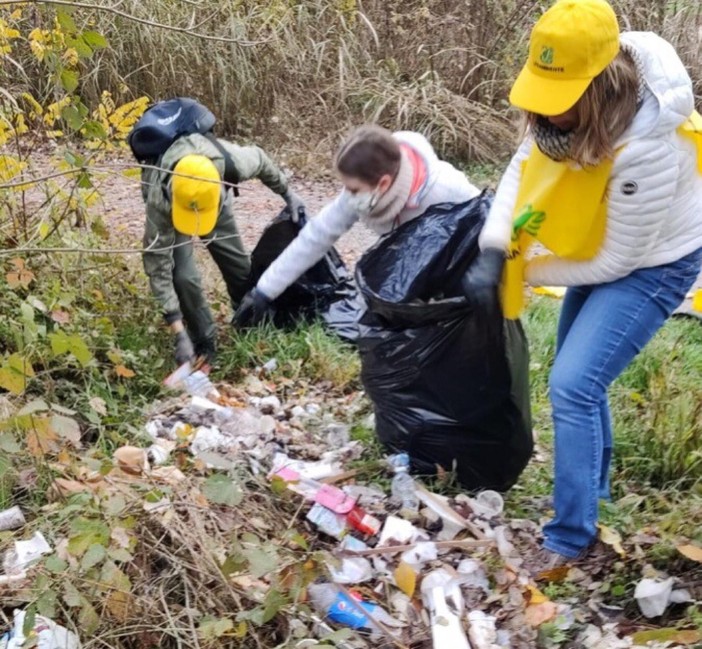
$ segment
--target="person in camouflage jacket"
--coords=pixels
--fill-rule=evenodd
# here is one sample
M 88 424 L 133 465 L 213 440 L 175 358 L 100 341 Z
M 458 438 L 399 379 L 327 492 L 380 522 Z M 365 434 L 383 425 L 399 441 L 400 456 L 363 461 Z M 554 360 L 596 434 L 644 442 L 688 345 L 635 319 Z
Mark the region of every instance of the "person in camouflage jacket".
M 179 137 L 168 149 L 155 167 L 142 167 L 142 193 L 146 208 L 143 262 L 153 295 L 161 306 L 165 320 L 175 335 L 175 360 L 179 364 L 201 357 L 210 362 L 215 354 L 216 327 L 202 288 L 201 277 L 195 262 L 193 236 L 178 231 L 174 225 L 173 199 L 174 169 L 186 156 L 203 156 L 211 160 L 221 179 L 224 175 L 225 163 L 223 155 L 207 137 L 198 134 Z M 246 292 L 250 266 L 249 257 L 245 250 L 233 216 L 231 188 L 220 185 L 219 209 L 213 229 L 199 236 L 222 273 L 234 310 Z M 299 197 L 289 189 L 286 177 L 261 148 L 254 146 L 239 146 L 220 139 L 220 144 L 229 154 L 241 181 L 257 178 L 284 199 L 295 218 L 304 207 Z

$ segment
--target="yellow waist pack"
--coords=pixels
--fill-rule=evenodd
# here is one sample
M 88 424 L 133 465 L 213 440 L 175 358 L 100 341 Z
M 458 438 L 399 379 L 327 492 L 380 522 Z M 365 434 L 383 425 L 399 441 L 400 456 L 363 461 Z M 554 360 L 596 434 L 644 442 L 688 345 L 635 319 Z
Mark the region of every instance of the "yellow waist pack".
M 607 160 L 594 167 L 578 168 L 567 162 L 557 162 L 544 155 L 535 144 L 522 168 L 522 176 L 515 206 L 512 234 L 502 285 L 502 303 L 504 316 L 509 319 L 518 319 L 524 305 L 524 280 L 525 256 L 530 246 L 537 241 L 558 257 L 575 260 L 586 260 L 595 256 L 604 239 L 607 214 L 606 190 L 614 160 Z

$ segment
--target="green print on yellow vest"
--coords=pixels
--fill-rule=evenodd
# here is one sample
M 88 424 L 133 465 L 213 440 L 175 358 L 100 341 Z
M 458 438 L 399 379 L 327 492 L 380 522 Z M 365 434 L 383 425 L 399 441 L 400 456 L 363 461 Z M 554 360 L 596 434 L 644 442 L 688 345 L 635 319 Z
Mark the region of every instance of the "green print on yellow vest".
M 524 206 L 522 213 L 515 219 L 513 224 L 511 242 L 517 242 L 521 231 L 524 230 L 533 237 L 536 237 L 541 225 L 545 219 L 545 212 L 533 210 L 533 205 L 529 204 Z
M 558 257 L 575 260 L 586 260 L 594 257 L 601 246 L 605 235 L 607 210 L 606 193 L 613 160 L 607 160 L 594 167 L 580 168 L 566 162 L 557 162 L 545 156 L 535 144 L 522 168 L 522 175 L 514 211 L 512 236 L 502 284 L 502 300 L 505 317 L 512 319 L 518 318 L 524 306 L 524 282 L 525 258 L 531 245 L 536 241 Z

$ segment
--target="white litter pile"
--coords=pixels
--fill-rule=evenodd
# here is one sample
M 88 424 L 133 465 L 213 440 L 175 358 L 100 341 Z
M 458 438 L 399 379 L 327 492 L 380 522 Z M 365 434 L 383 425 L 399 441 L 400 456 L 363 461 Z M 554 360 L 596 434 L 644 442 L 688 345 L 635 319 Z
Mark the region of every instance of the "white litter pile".
M 189 394 L 155 405 L 145 425 L 145 447 L 125 446 L 114 451 L 114 468 L 107 476 L 88 472 L 79 480 L 56 478 L 54 487 L 60 495 L 118 487 L 121 480 L 149 479 L 176 486 L 186 483 L 185 463 L 201 475 L 250 471 L 262 489 L 289 496 L 296 505 L 295 524 L 301 536 L 323 552 L 325 575 L 308 585 L 298 608 L 286 609 L 288 627 L 298 649 L 318 646 L 318 640 L 343 627 L 351 631 L 334 639 L 341 649 L 392 647 L 447 649 L 517 649 L 568 646 L 596 649 L 678 646 L 673 642 L 636 644 L 628 623 L 626 634 L 617 623 L 626 619 L 624 608 L 608 605 L 606 591 L 596 586 L 606 565 L 559 569 L 544 577 L 557 584 L 566 582 L 589 594 L 587 602 L 559 598 L 531 577 L 528 558 L 538 549 L 539 526 L 531 520 L 506 518 L 501 494 L 491 491 L 446 497 L 433 492 L 408 474 L 408 458 L 400 454 L 388 458 L 381 484 L 363 484 L 353 466 L 365 451 L 361 443 L 351 440 L 350 430 L 338 413 L 354 416 L 352 404 L 342 404 L 334 414 L 309 397 L 297 395 L 284 404 L 261 380 L 251 376 L 243 387 L 213 386 L 205 376 L 186 385 Z M 24 611 L 18 609 L 6 634 L 0 637 L 0 649 L 19 649 L 28 640 L 45 649 L 76 649 L 80 643 L 74 633 L 39 615 L 28 631 Z M 16 541 L 3 557 L 0 588 L 32 578 L 33 566 L 53 550 L 39 530 Z M 638 583 L 634 597 L 644 617 L 658 618 L 675 605 L 690 601 L 690 593 L 676 587 L 676 579 L 653 571 Z M 0 529 L 20 535 L 27 524 L 21 510 L 15 507 L 0 513 Z M 171 506 L 166 497 L 143 507 L 152 515 Z M 270 584 L 264 577 L 246 581 L 265 590 Z

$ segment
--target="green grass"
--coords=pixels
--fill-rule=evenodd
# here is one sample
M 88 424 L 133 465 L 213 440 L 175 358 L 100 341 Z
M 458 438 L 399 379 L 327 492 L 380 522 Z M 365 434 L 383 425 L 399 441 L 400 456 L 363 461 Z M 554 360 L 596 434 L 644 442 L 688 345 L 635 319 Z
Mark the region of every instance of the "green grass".
M 301 324 L 289 331 L 274 328 L 270 325 L 244 332 L 230 331 L 223 336 L 218 358 L 218 369 L 214 376 L 229 380 L 240 378 L 243 371 L 262 365 L 272 359 L 276 359 L 278 368 L 272 375 L 295 380 L 329 384 L 329 389 L 335 392 L 343 392 L 359 387 L 360 360 L 354 348 L 326 332 L 321 323 Z
M 681 561 L 674 545 L 684 538 L 702 542 L 702 469 L 699 460 L 702 443 L 702 418 L 698 409 L 702 399 L 702 327 L 696 320 L 671 318 L 610 389 L 610 400 L 614 426 L 614 451 L 612 481 L 613 502 L 601 504 L 600 519 L 602 523 L 618 530 L 625 537 L 648 527 L 663 539 L 646 553 L 650 561 L 660 569 L 670 569 Z M 543 297 L 533 299 L 524 317 L 524 323 L 530 343 L 532 405 L 541 461 L 532 460 L 518 483 L 507 496 L 507 510 L 510 515 L 538 519 L 548 515 L 548 507 L 533 497 L 550 495 L 552 482 L 551 453 L 553 434 L 548 397 L 548 375 L 554 358 L 556 327 L 561 301 Z

